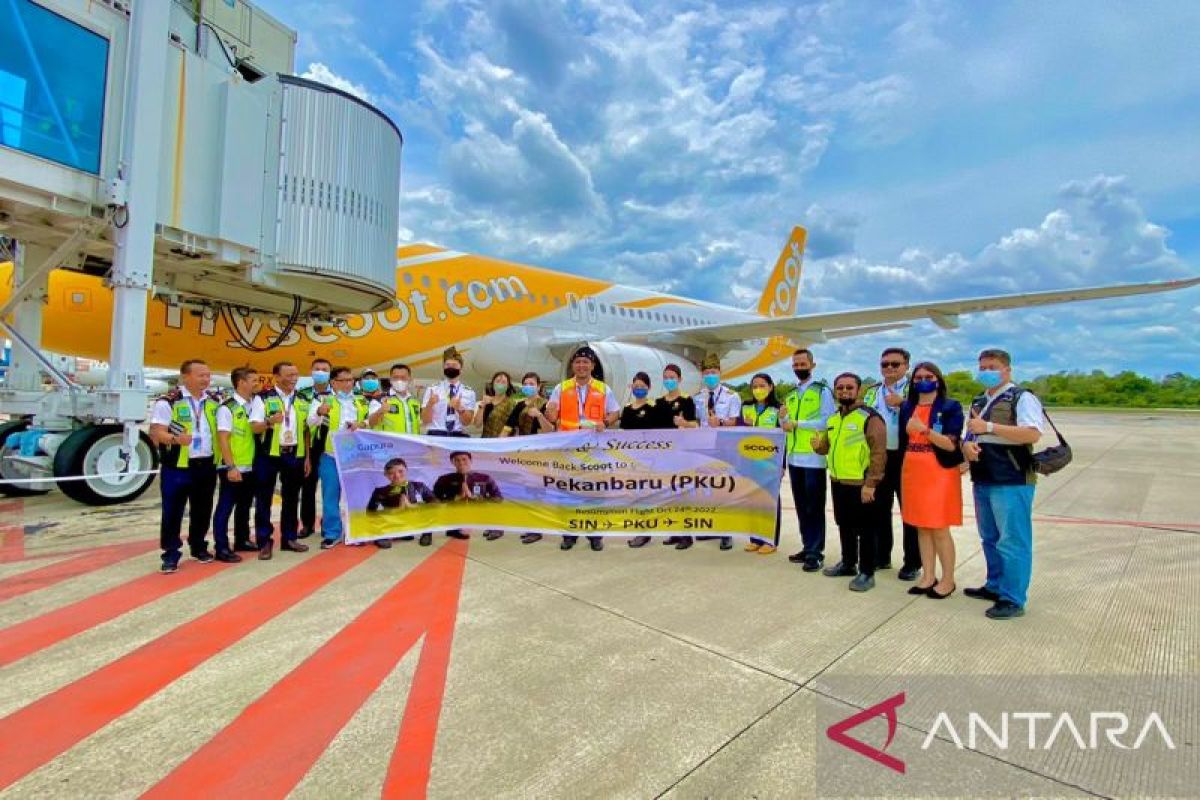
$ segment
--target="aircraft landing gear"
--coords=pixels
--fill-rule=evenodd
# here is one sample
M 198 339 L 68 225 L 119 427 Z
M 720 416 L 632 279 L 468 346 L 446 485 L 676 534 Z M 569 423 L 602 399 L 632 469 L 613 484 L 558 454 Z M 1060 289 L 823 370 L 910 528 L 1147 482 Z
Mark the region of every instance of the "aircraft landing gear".
M 68 478 L 81 475 L 99 476 L 82 480 L 59 480 L 58 486 L 64 494 L 77 501 L 94 506 L 110 505 L 130 501 L 141 495 L 154 481 L 154 474 L 138 474 L 158 469 L 158 453 L 145 432 L 139 432 L 136 448 L 130 451 L 124 447 L 123 425 L 108 424 L 85 426 L 74 431 L 59 445 L 54 455 L 53 470 L 55 478 Z

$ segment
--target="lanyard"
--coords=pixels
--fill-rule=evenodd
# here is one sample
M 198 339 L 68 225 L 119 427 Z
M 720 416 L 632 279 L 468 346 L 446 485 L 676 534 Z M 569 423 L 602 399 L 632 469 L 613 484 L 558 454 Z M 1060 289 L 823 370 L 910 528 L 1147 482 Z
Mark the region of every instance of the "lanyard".
M 192 451 L 199 449 L 201 436 L 200 431 L 200 421 L 204 406 L 204 399 L 202 398 L 198 403 L 189 395 L 185 395 L 192 413 L 192 425 L 194 436 L 189 450 Z
M 283 425 L 285 429 L 291 429 L 291 417 L 296 395 L 294 391 L 289 398 L 284 398 L 276 388 L 276 393 L 283 403 L 284 407 L 284 416 Z
M 576 391 L 578 406 L 578 417 L 581 423 L 585 419 L 584 412 L 591 389 L 590 380 L 587 385 L 583 387 L 583 391 L 581 393 L 578 383 L 576 387 Z

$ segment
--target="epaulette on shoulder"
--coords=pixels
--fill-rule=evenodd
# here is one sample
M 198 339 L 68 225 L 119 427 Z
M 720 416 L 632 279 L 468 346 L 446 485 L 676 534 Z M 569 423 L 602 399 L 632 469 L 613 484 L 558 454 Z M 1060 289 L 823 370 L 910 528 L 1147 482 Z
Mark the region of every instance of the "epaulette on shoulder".
M 221 405 L 229 408 L 232 410 L 236 408 L 238 404 L 236 397 L 231 396 L 223 400 L 219 401 Z
M 183 394 L 181 387 L 176 386 L 160 396 L 158 399 L 167 401 L 169 403 L 173 403 L 182 398 Z

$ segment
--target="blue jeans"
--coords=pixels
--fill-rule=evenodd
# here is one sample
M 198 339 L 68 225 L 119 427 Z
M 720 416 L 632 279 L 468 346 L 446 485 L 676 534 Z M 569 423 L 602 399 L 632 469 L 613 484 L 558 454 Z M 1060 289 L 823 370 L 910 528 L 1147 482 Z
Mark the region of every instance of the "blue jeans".
M 322 454 L 319 463 L 319 476 L 322 501 L 322 539 L 329 541 L 340 540 L 343 535 L 340 508 L 341 490 L 335 458 L 328 454 Z
M 822 560 L 824 556 L 826 525 L 825 513 L 826 497 L 826 469 L 793 466 L 789 464 L 787 468 L 796 509 L 802 543 L 802 552 L 806 558 Z
M 986 588 L 998 594 L 1000 598 L 1022 607 L 1026 605 L 1032 570 L 1032 511 L 1035 489 L 1034 485 L 1004 485 L 975 483 L 973 487 L 977 521 L 987 568 Z

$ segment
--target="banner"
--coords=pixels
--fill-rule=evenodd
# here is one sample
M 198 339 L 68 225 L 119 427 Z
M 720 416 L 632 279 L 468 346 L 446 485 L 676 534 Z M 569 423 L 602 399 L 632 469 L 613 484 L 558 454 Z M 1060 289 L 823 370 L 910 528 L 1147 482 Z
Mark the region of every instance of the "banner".
M 431 437 L 366 431 L 336 431 L 332 439 L 348 519 L 346 539 L 350 543 L 429 532 L 463 529 L 602 536 L 672 535 L 755 536 L 774 541 L 785 443 L 782 431 L 750 428 L 699 429 L 652 431 L 569 432 L 496 439 Z

